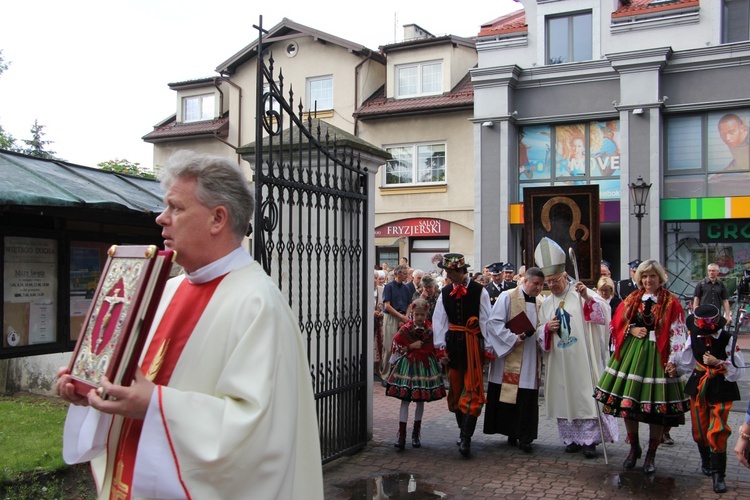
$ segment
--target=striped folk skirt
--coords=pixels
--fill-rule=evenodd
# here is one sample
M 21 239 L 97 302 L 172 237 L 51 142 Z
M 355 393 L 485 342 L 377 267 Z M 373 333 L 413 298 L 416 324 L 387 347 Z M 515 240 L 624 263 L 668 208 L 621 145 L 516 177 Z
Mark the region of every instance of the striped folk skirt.
M 604 405 L 604 413 L 618 417 L 649 423 L 674 427 L 685 423 L 684 414 L 689 411 L 689 401 L 684 390 L 684 383 L 681 378 L 671 378 L 666 376 L 656 344 L 647 338 L 640 339 L 633 336 L 628 336 L 622 346 L 619 360 L 612 356 L 595 390 L 594 397 Z

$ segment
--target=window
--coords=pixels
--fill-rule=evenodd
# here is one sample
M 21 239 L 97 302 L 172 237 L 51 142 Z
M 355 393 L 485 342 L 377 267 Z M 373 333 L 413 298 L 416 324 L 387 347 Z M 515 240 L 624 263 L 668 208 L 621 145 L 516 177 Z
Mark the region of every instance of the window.
M 203 95 L 186 97 L 183 100 L 183 122 L 190 122 L 206 120 L 210 120 L 215 117 L 214 110 L 214 94 L 207 94 Z
M 333 76 L 325 76 L 323 77 L 308 78 L 306 82 L 307 104 L 309 111 L 318 110 L 333 110 Z
M 590 12 L 558 17 L 547 17 L 547 64 L 556 64 L 588 60 L 592 60 L 592 16 Z
M 276 98 L 271 96 L 271 85 L 268 83 L 264 83 L 263 88 L 264 99 L 266 100 L 264 107 L 265 111 L 273 111 L 277 113 L 281 113 L 281 107 L 280 103 Z M 278 82 L 275 83 L 278 89 Z
M 523 189 L 527 187 L 578 184 L 598 184 L 600 188 L 600 199 L 604 200 L 621 198 L 620 178 L 619 120 L 610 120 L 552 126 L 545 125 L 524 127 L 519 130 L 518 157 L 519 201 L 523 201 Z
M 691 115 L 669 116 L 665 122 L 666 132 L 666 147 L 664 193 L 666 198 L 679 198 L 727 196 L 746 196 L 750 189 L 750 137 L 748 125 L 750 118 L 750 109 L 737 109 Z
M 442 63 L 438 61 L 396 66 L 396 98 L 404 98 L 430 95 L 434 95 L 442 93 Z
M 385 186 L 393 186 L 411 184 L 440 183 L 445 182 L 445 144 L 416 144 L 410 145 L 386 148 L 386 151 L 390 152 L 393 158 L 387 161 L 385 172 Z
M 443 271 L 435 265 L 440 261 L 435 258 L 437 254 L 444 254 L 450 252 L 450 238 L 427 238 L 421 237 L 419 238 L 409 238 L 410 249 L 409 256 L 409 260 L 410 264 L 413 269 L 419 269 L 429 273 L 440 273 Z M 444 224 L 450 224 L 446 221 L 443 221 Z
M 722 12 L 722 43 L 728 43 L 742 41 L 746 41 L 750 39 L 750 0 L 724 0 Z

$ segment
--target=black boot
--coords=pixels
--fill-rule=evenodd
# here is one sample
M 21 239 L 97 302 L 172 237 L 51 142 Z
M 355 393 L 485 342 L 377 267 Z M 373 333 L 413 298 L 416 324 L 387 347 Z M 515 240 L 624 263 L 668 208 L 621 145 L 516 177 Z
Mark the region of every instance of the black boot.
M 399 428 L 397 442 L 393 445 L 401 451 L 405 448 L 406 434 L 406 422 L 399 422 Z
M 726 460 L 726 453 L 711 453 L 710 455 L 711 473 L 713 481 L 713 491 L 716 493 L 723 493 L 727 491 L 727 487 L 725 482 Z
M 421 431 L 421 420 L 415 420 L 412 435 L 412 447 L 417 448 L 421 447 L 420 435 Z
M 628 439 L 630 443 L 631 448 L 629 453 L 627 457 L 623 463 L 623 467 L 629 470 L 634 468 L 638 459 L 642 456 L 642 449 L 639 442 L 639 437 L 637 433 L 634 434 L 628 433 Z
M 652 474 L 656 471 L 655 464 L 655 454 L 658 447 L 660 443 L 660 438 L 649 439 L 649 447 L 644 460 L 643 469 L 644 474 Z
M 466 414 L 464 417 L 463 425 L 461 431 L 459 448 L 459 452 L 464 456 L 468 457 L 470 455 L 471 439 L 474 433 L 477 421 L 477 417 Z
M 705 475 L 710 477 L 712 475 L 710 461 L 710 448 L 704 446 L 698 445 L 699 451 L 701 458 L 701 472 Z

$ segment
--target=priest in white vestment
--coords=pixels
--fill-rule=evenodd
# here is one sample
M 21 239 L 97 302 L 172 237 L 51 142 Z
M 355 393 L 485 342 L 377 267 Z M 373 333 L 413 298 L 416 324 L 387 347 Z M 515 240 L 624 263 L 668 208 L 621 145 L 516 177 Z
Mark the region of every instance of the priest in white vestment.
M 72 404 L 65 424 L 63 456 L 69 464 L 91 461 L 100 498 L 323 499 L 323 487 L 318 428 L 310 375 L 302 339 L 297 322 L 280 291 L 261 268 L 240 245 L 252 216 L 253 200 L 240 167 L 223 158 L 184 151 L 174 155 L 160 173 L 166 192 L 166 209 L 158 217 L 166 247 L 177 251 L 177 261 L 187 272 L 167 283 L 132 386 L 117 386 L 102 378 L 106 401 L 93 389 L 85 397 L 75 394 L 67 368 L 60 371 L 56 392 Z
M 541 363 L 541 351 L 536 333 L 538 312 L 543 300 L 539 295 L 544 284 L 544 276 L 540 268 L 532 267 L 526 271 L 525 280 L 518 286 L 502 293 L 494 304 L 487 326 L 487 348 L 496 358 L 490 362 L 489 368 L 487 398 L 483 432 L 487 434 L 503 434 L 508 436 L 508 443 L 527 453 L 532 451 L 531 443 L 537 438 L 539 415 L 539 383 Z
M 606 442 L 614 442 L 619 438 L 619 433 L 616 420 L 611 416 L 601 414 L 593 397 L 594 387 L 605 367 L 609 357 L 609 327 L 611 312 L 607 303 L 601 297 L 590 291 L 582 282 L 572 283 L 565 271 L 566 254 L 558 244 L 545 237 L 540 242 L 535 251 L 535 260 L 545 275 L 545 282 L 551 293 L 540 307 L 538 332 L 543 349 L 547 354 L 544 395 L 548 417 L 556 418 L 561 442 L 567 445 L 566 452 L 574 453 L 582 450 L 586 458 L 597 457 L 596 445 L 602 442 L 602 434 Z

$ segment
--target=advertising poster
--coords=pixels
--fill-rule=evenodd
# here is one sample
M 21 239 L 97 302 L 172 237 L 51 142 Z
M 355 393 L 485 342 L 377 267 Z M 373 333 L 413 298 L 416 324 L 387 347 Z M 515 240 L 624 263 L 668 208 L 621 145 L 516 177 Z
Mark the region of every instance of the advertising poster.
M 575 185 L 598 184 L 600 188 L 600 200 L 621 199 L 620 180 L 620 133 L 619 120 L 610 120 L 554 126 L 532 126 L 524 127 L 519 130 L 518 154 L 519 162 L 519 202 L 524 200 L 523 189 L 551 185 L 547 181 L 554 181 L 554 185 Z
M 748 122 L 750 114 L 747 110 L 725 110 L 701 115 L 697 115 L 673 117 L 669 119 L 667 131 L 667 145 L 668 171 L 675 176 L 669 178 L 665 190 L 668 197 L 711 197 L 746 196 L 750 191 L 750 136 L 748 132 Z
M 70 252 L 70 289 L 71 295 L 86 295 L 93 296 L 101 271 L 102 266 L 100 258 L 100 250 L 97 248 L 71 247 Z
M 558 178 L 569 177 L 580 177 L 586 175 L 586 157 L 585 124 L 572 124 L 572 125 L 555 126 L 556 162 L 556 175 Z
M 750 113 L 746 112 L 730 112 L 709 113 L 707 123 L 707 152 L 709 177 L 708 182 L 708 196 L 746 196 L 750 191 L 750 137 L 748 133 L 748 121 Z
M 523 181 L 532 180 L 549 180 L 551 177 L 551 135 L 549 126 L 529 126 L 521 129 L 519 135 L 519 179 Z
M 589 135 L 590 139 L 590 175 L 593 177 L 612 177 L 619 178 L 620 174 L 619 120 L 612 120 L 604 122 L 591 122 Z

